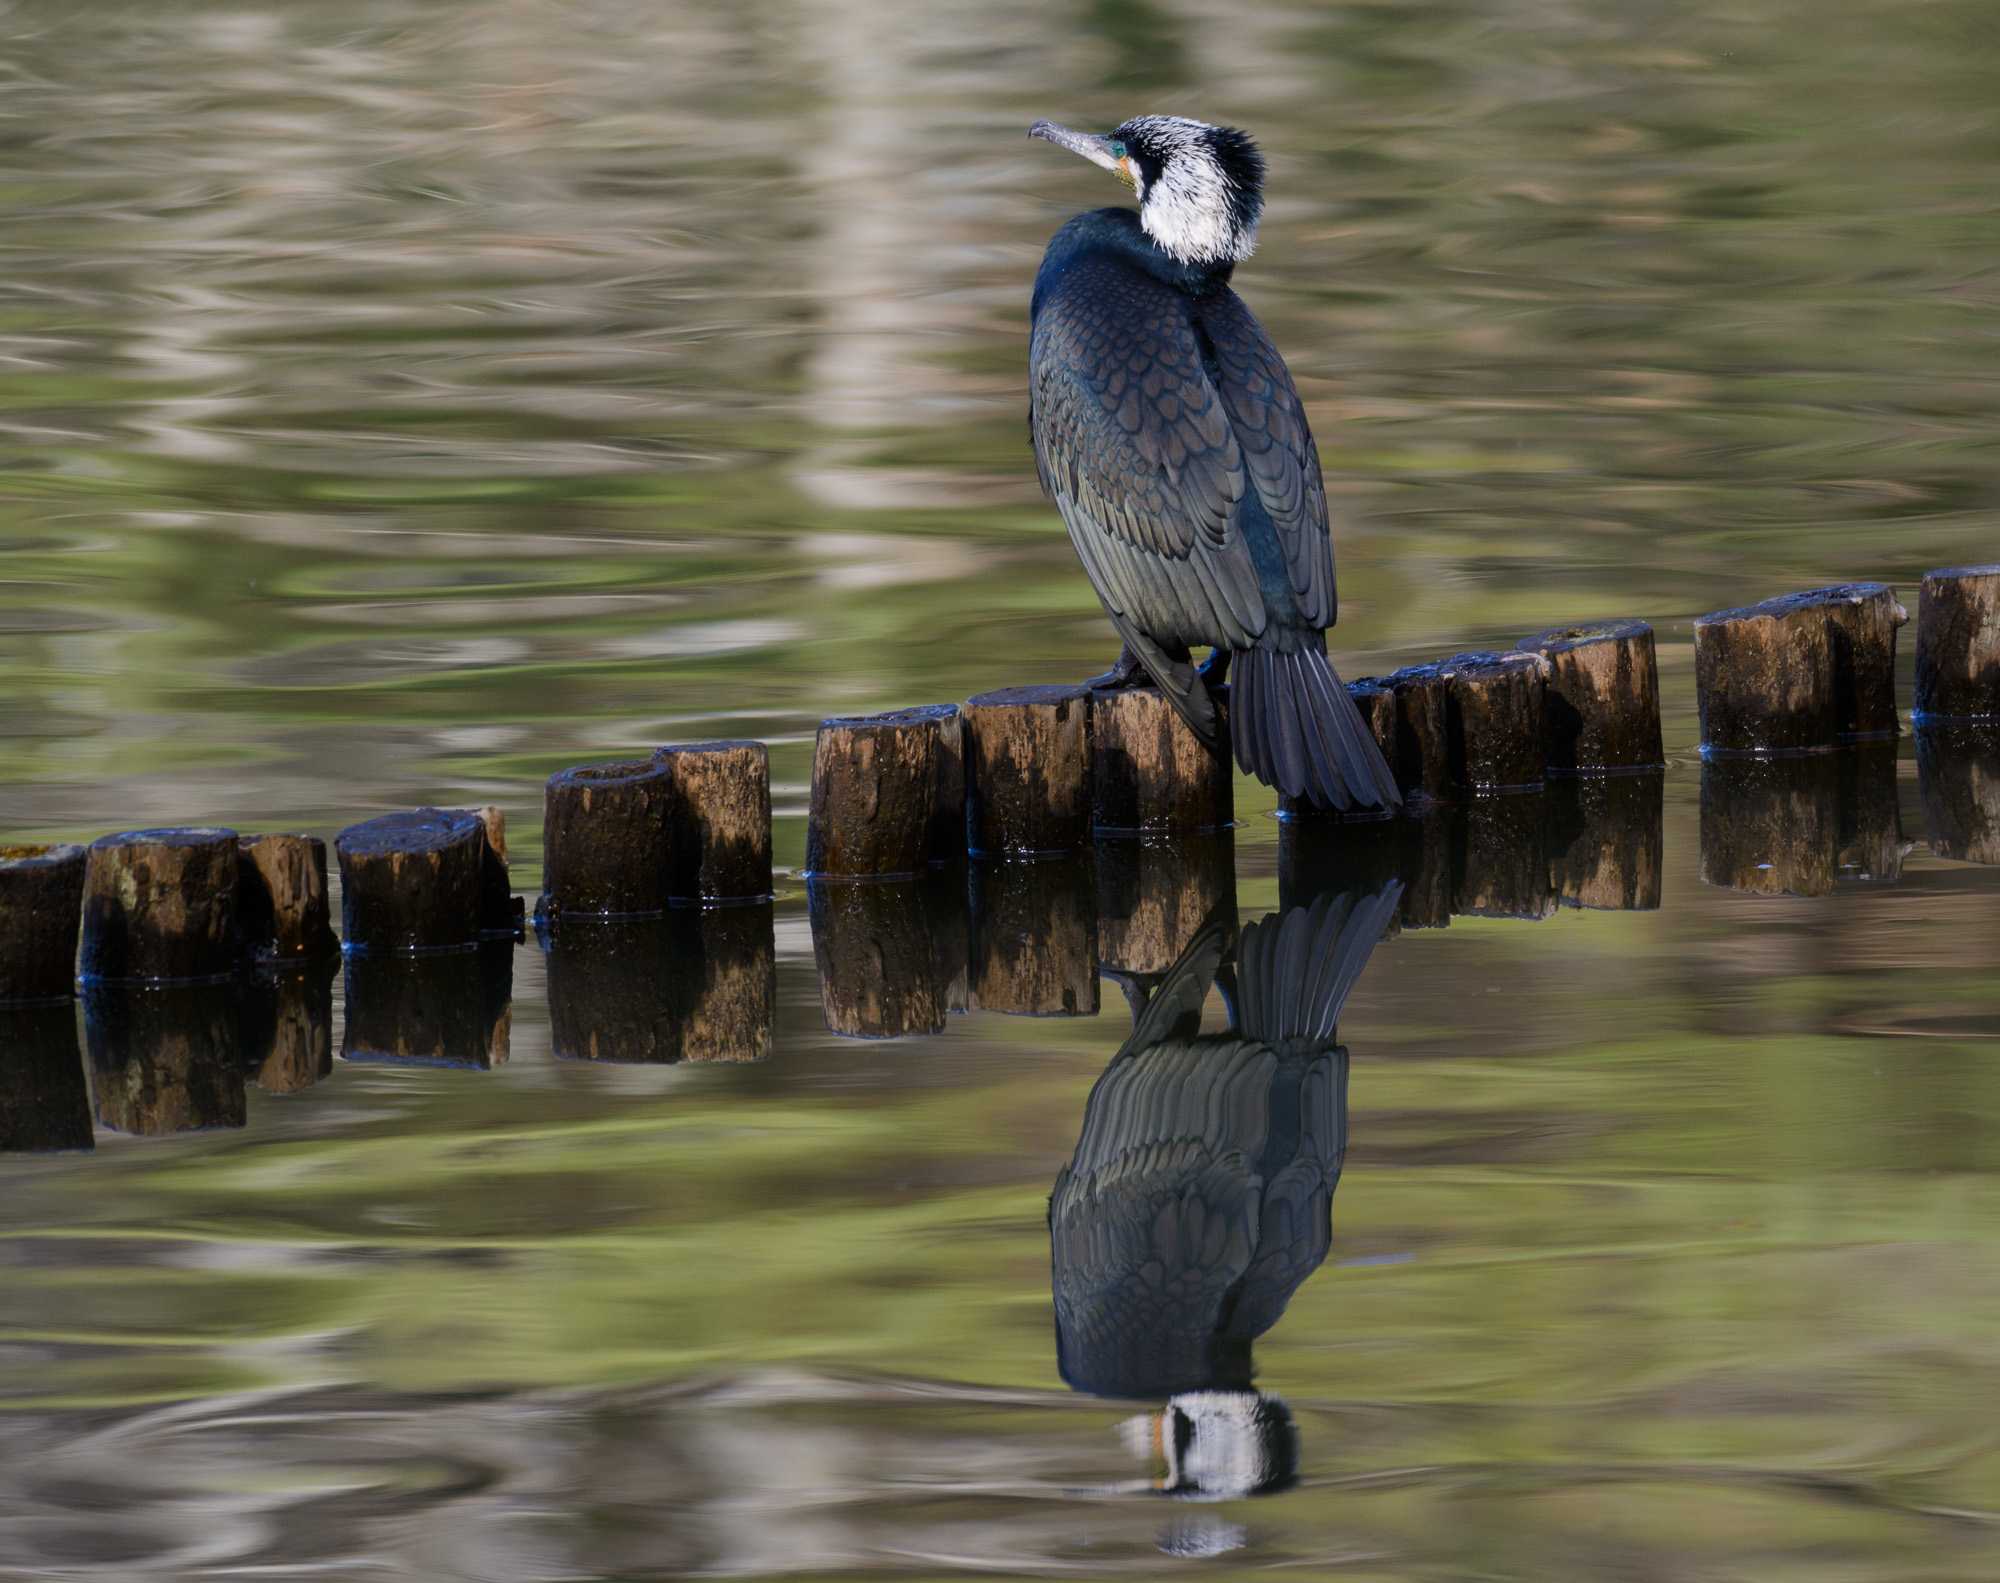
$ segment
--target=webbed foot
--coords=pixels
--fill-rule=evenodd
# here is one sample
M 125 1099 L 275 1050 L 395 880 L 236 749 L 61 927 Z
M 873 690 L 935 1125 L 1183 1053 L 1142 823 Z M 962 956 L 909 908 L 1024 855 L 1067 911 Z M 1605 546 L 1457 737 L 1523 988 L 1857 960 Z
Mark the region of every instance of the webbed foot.
M 1128 645 L 1122 649 L 1119 659 L 1110 670 L 1098 676 L 1087 679 L 1080 685 L 1091 690 L 1112 691 L 1126 689 L 1147 684 L 1150 679 L 1140 659 Z

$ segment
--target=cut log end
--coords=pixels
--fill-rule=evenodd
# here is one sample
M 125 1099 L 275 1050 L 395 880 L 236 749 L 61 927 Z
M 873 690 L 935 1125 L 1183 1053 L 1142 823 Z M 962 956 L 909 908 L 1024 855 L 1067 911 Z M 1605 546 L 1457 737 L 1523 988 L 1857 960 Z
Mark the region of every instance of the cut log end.
M 772 894 L 771 816 L 768 748 L 759 741 L 729 740 L 670 745 L 656 750 L 655 761 L 667 768 L 673 791 L 668 839 L 670 896 L 676 901 L 733 902 L 764 900 Z
M 1217 831 L 1230 825 L 1233 809 L 1233 778 L 1227 753 L 1211 754 L 1160 690 L 1149 686 L 1093 692 L 1090 700 L 1093 759 L 1092 819 L 1097 834 L 1182 833 Z
M 1892 734 L 1898 729 L 1894 695 L 1895 633 L 1908 617 L 1890 589 L 1880 583 L 1856 583 L 1811 590 L 1705 616 L 1695 623 L 1696 676 L 1702 740 L 1706 749 L 1727 753 L 1783 753 L 1826 749 L 1839 739 Z
M 671 888 L 671 834 L 675 796 L 670 767 L 655 758 L 608 761 L 572 767 L 553 774 L 546 785 L 544 807 L 544 885 L 537 911 L 541 917 L 575 914 L 605 918 L 657 917 L 668 906 Z
M 939 789 L 944 751 L 940 716 L 929 710 L 912 710 L 884 716 L 834 718 L 823 721 L 816 736 L 807 847 L 807 875 L 828 878 L 913 877 L 929 863 L 939 827 Z
M 243 837 L 239 843 L 238 921 L 246 952 L 253 958 L 301 960 L 326 956 L 339 948 L 332 928 L 327 882 L 326 845 L 320 838 L 296 834 L 268 834 Z
M 976 855 L 1049 855 L 1079 851 L 1091 841 L 1093 737 L 1090 694 L 1080 687 L 1034 686 L 992 692 L 970 699 L 963 708 L 966 740 L 969 845 Z
M 1925 575 L 1920 589 L 1916 662 L 1915 712 L 1921 722 L 2000 722 L 2000 564 L 1938 569 Z
M 335 846 L 342 881 L 344 938 L 350 952 L 445 950 L 470 945 L 480 937 L 487 840 L 484 826 L 475 815 L 459 810 L 426 808 L 382 816 L 347 828 L 336 837 Z
M 1447 684 L 1448 733 L 1451 779 L 1459 788 L 1477 795 L 1539 789 L 1546 779 L 1547 757 L 1544 735 L 1545 697 L 1549 663 L 1539 655 L 1516 651 L 1508 653 L 1475 652 L 1454 656 L 1441 667 Z
M 237 921 L 239 874 L 238 836 L 233 830 L 210 828 L 161 828 L 122 832 L 101 838 L 88 849 L 83 906 L 82 978 L 110 983 L 168 983 L 223 979 L 235 974 L 241 945 Z

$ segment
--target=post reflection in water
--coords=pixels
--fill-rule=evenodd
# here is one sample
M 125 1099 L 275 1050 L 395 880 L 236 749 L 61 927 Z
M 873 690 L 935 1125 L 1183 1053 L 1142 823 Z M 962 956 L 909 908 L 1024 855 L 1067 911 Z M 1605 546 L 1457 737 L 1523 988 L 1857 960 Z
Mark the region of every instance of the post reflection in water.
M 58 1003 L 0 1007 L 0 1153 L 21 1153 L 92 1149 L 93 1145 L 90 1099 L 78 1045 L 75 1004 L 66 1000 Z
M 83 996 L 86 1035 L 98 1121 L 111 1130 L 149 1137 L 210 1128 L 242 1128 L 246 1123 L 247 1103 L 241 1059 L 238 985 L 222 983 L 166 986 L 86 985 Z
M 1091 1092 L 1073 1159 L 1057 1178 L 1048 1208 L 1058 1367 L 1071 1389 L 1106 1397 L 1166 1399 L 1157 1410 L 1124 1425 L 1128 1448 L 1155 1462 L 1157 1490 L 1176 1497 L 1223 1499 L 1282 1489 L 1298 1475 L 1298 1435 L 1286 1403 L 1254 1386 L 1252 1348 L 1330 1251 L 1330 1205 L 1346 1146 L 1348 1054 L 1337 1042 L 1337 1019 L 1374 946 L 1395 923 L 1403 887 L 1392 878 L 1373 889 L 1337 889 L 1244 927 L 1232 953 L 1233 901 L 1220 906 L 1159 980 L 1129 979 L 1133 1030 Z M 1220 990 L 1229 1021 L 1221 1032 L 1202 1032 L 1203 1008 L 1212 986 Z
M 502 939 L 467 950 L 426 954 L 354 953 L 346 957 L 344 1061 L 417 1064 L 488 1069 L 506 1063 L 510 1052 L 513 942 Z
M 832 1033 L 848 1038 L 881 1039 L 942 1032 L 949 1013 L 967 1009 L 969 948 L 966 878 L 962 870 L 947 868 L 917 878 L 892 881 L 811 880 L 808 884 L 809 916 L 825 1024 Z
M 552 1044 L 557 1059 L 636 1064 L 762 1060 L 770 1054 L 776 996 L 773 909 L 769 903 L 699 909 L 676 909 L 659 918 L 600 922 L 571 918 L 540 938 L 546 955 Z
M 1711 757 L 1703 761 L 1701 784 L 1701 879 L 1709 885 L 1757 894 L 1810 897 L 1831 893 L 1837 880 L 1892 884 L 1900 879 L 1907 846 L 1902 836 L 1896 789 L 1896 742 L 1871 739 L 1830 752 L 1778 758 Z
M 275 1094 L 299 1093 L 330 1077 L 332 1069 L 332 988 L 339 969 L 337 957 L 298 965 L 262 967 L 247 975 L 240 989 L 240 1050 L 246 1075 L 264 1091 Z
M 1921 726 L 1916 741 L 1918 775 L 1930 845 L 1939 857 L 1988 865 L 2000 864 L 2000 724 L 1976 726 Z

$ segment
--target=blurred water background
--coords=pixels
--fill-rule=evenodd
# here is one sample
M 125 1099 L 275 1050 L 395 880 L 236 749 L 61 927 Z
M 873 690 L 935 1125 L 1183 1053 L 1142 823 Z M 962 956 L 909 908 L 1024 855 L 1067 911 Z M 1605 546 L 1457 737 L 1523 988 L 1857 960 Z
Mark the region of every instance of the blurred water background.
M 558 767 L 679 738 L 746 734 L 771 742 L 779 863 L 800 862 L 812 727 L 820 717 L 1091 674 L 1112 646 L 1028 455 L 1026 296 L 1042 243 L 1068 213 L 1119 197 L 1099 173 L 1023 135 L 1039 115 L 1090 127 L 1161 109 L 1249 126 L 1272 163 L 1262 249 L 1236 281 L 1291 362 L 1316 427 L 1337 521 L 1343 673 L 1353 676 L 1579 619 L 1636 614 L 1659 628 L 1669 747 L 1662 910 L 1461 923 L 1385 943 L 1348 1005 L 1353 1130 L 1330 1256 L 1256 1354 L 1301 1423 L 1301 1485 L 1199 1514 L 1120 1490 L 1119 1408 L 1062 1389 L 1052 1336 L 1045 1200 L 1127 1019 L 957 1019 L 942 1038 L 861 1045 L 825 1033 L 799 885 L 779 897 L 774 1053 L 759 1065 L 600 1069 L 552 1059 L 539 955 L 516 953 L 510 1060 L 490 1073 L 346 1066 L 302 1094 L 249 1093 L 248 1126 L 0 1166 L 0 1576 L 810 1577 L 1159 1574 L 1204 1549 L 1217 1576 L 1282 1566 L 1356 1578 L 1971 1579 L 1999 1571 L 2000 873 L 1912 851 L 1897 884 L 1757 900 L 1699 884 L 1690 617 L 1790 589 L 1922 570 L 2000 555 L 2000 32 L 1981 0 L 1397 3 L 396 3 L 88 5 L 12 0 L 0 27 L 0 835 L 76 839 L 154 822 L 322 832 L 398 806 L 499 803 L 511 816 L 518 888 L 536 888 L 541 780 Z M 1241 783 L 1236 857 L 1246 918 L 1277 902 L 1270 796 Z M 1910 839 L 1925 833 L 1907 744 L 1898 775 Z

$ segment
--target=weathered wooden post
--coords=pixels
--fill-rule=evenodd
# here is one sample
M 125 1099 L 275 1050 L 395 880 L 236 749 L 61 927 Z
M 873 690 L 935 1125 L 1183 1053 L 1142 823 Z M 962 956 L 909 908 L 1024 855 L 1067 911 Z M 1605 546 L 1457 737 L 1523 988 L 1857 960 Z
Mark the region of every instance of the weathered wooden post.
M 425 953 L 350 953 L 345 960 L 345 1026 L 341 1058 L 348 1062 L 395 1063 L 487 1069 L 506 1063 L 510 1050 L 513 943 L 493 940 L 471 949 Z
M 525 908 L 523 898 L 512 894 L 504 811 L 494 804 L 469 810 L 479 821 L 486 839 L 481 861 L 480 934 L 482 938 L 521 940 L 525 933 Z
M 1099 1008 L 1098 939 L 1094 865 L 1088 852 L 1071 861 L 975 863 L 970 876 L 972 1009 L 1035 1016 L 1094 1015 Z
M 2000 864 L 2000 725 L 1980 727 L 1929 724 L 1917 732 L 1917 771 L 1931 849 L 1942 858 L 1980 864 Z
M 339 949 L 331 924 L 324 840 L 300 834 L 263 834 L 238 838 L 239 876 L 236 908 L 245 953 L 257 960 L 298 961 L 326 955 Z
M 1553 916 L 1557 901 L 1551 886 L 1547 839 L 1548 810 L 1544 791 L 1517 795 L 1475 799 L 1464 811 L 1464 842 L 1452 909 L 1455 915 L 1540 920 Z
M 0 845 L 0 1004 L 70 1000 L 75 987 L 77 946 L 87 861 L 85 850 L 77 845 L 18 843 Z
M 1557 775 L 1587 775 L 1663 768 L 1664 763 L 1656 649 L 1653 629 L 1643 621 L 1621 620 L 1553 628 L 1522 640 L 1519 649 L 1540 655 L 1547 661 L 1544 732 L 1548 771 Z
M 829 1031 L 847 1038 L 883 1039 L 942 1032 L 955 990 L 962 997 L 966 955 L 963 890 L 952 875 L 871 884 L 810 882 L 808 888 L 809 913 L 824 1018 Z M 939 949 L 940 938 L 957 941 L 957 960 Z
M 349 953 L 430 951 L 465 947 L 481 937 L 487 839 L 480 818 L 466 811 L 425 808 L 378 817 L 343 829 L 334 841 L 343 889 L 343 933 Z
M 1697 693 L 1702 743 L 1706 749 L 1728 753 L 1765 753 L 1823 749 L 1832 745 L 1839 730 L 1832 633 L 1823 612 L 1815 608 L 1783 608 L 1780 600 L 1715 612 L 1698 619 L 1694 625 Z
M 1424 664 L 1402 668 L 1374 684 L 1391 692 L 1394 706 L 1393 751 L 1384 750 L 1405 797 L 1436 802 L 1450 799 L 1454 791 L 1449 710 L 1450 678 L 1444 665 Z M 1380 744 L 1383 704 L 1371 699 L 1366 716 Z
M 1095 855 L 1100 971 L 1147 977 L 1168 971 L 1200 930 L 1213 919 L 1225 916 L 1231 938 L 1235 932 L 1234 840 L 1229 830 L 1181 836 L 1169 841 L 1100 840 Z
M 238 857 L 236 832 L 223 829 L 150 829 L 123 832 L 98 839 L 88 850 L 84 899 L 81 975 L 84 980 L 123 983 L 211 980 L 233 976 L 239 965 L 240 939 L 236 925 Z
M 608 761 L 567 768 L 551 776 L 545 788 L 543 890 L 537 909 L 538 919 L 569 915 L 624 919 L 662 914 L 670 899 L 672 813 L 675 799 L 671 767 L 657 758 Z
M 1233 780 L 1225 737 L 1222 754 L 1210 754 L 1157 687 L 1132 687 L 1090 694 L 1092 753 L 1092 822 L 1098 835 L 1182 833 L 1223 830 L 1232 822 Z
M 822 879 L 909 877 L 921 872 L 929 861 L 942 824 L 940 785 L 949 772 L 941 715 L 933 709 L 915 709 L 880 716 L 830 718 L 819 726 L 815 747 L 806 863 L 808 876 Z
M 673 900 L 706 903 L 763 901 L 772 895 L 771 817 L 768 748 L 758 741 L 715 741 L 665 746 L 656 751 L 655 761 L 666 768 L 672 793 L 668 823 L 669 893 Z
M 1764 759 L 1729 757 L 1707 759 L 1703 764 L 1701 788 L 1701 880 L 1710 885 L 1764 895 L 1820 896 L 1833 890 L 1838 846 L 1838 768 L 1831 754 Z
M 1659 909 L 1663 884 L 1663 775 L 1656 773 L 1559 778 L 1549 785 L 1549 887 L 1559 905 L 1582 909 L 1626 911 Z
M 1467 652 L 1444 662 L 1452 781 L 1459 789 L 1477 795 L 1539 789 L 1546 779 L 1547 757 L 1543 725 L 1548 662 L 1538 654 Z
M 86 980 L 82 1001 L 99 1122 L 113 1130 L 147 1137 L 211 1128 L 242 1128 L 247 1114 L 244 1079 L 239 1056 L 237 994 L 233 985 L 221 983 L 138 986 Z M 229 873 L 234 888 L 234 852 Z
M 1919 722 L 2000 721 L 2000 563 L 1937 569 L 1926 574 L 1920 588 L 1916 658 L 1915 713 Z
M 94 1147 L 90 1098 L 78 1045 L 75 1005 L 67 999 L 0 1006 L 0 1154 L 84 1150 Z
M 290 966 L 263 966 L 243 977 L 240 990 L 239 1047 L 245 1068 L 258 1087 L 273 1095 L 305 1091 L 332 1074 L 332 985 L 340 970 L 337 957 L 323 956 Z
M 1073 853 L 1088 847 L 1091 838 L 1093 737 L 1090 694 L 1080 687 L 1034 686 L 985 693 L 968 701 L 962 710 L 966 737 L 968 840 L 975 856 L 1022 856 Z

